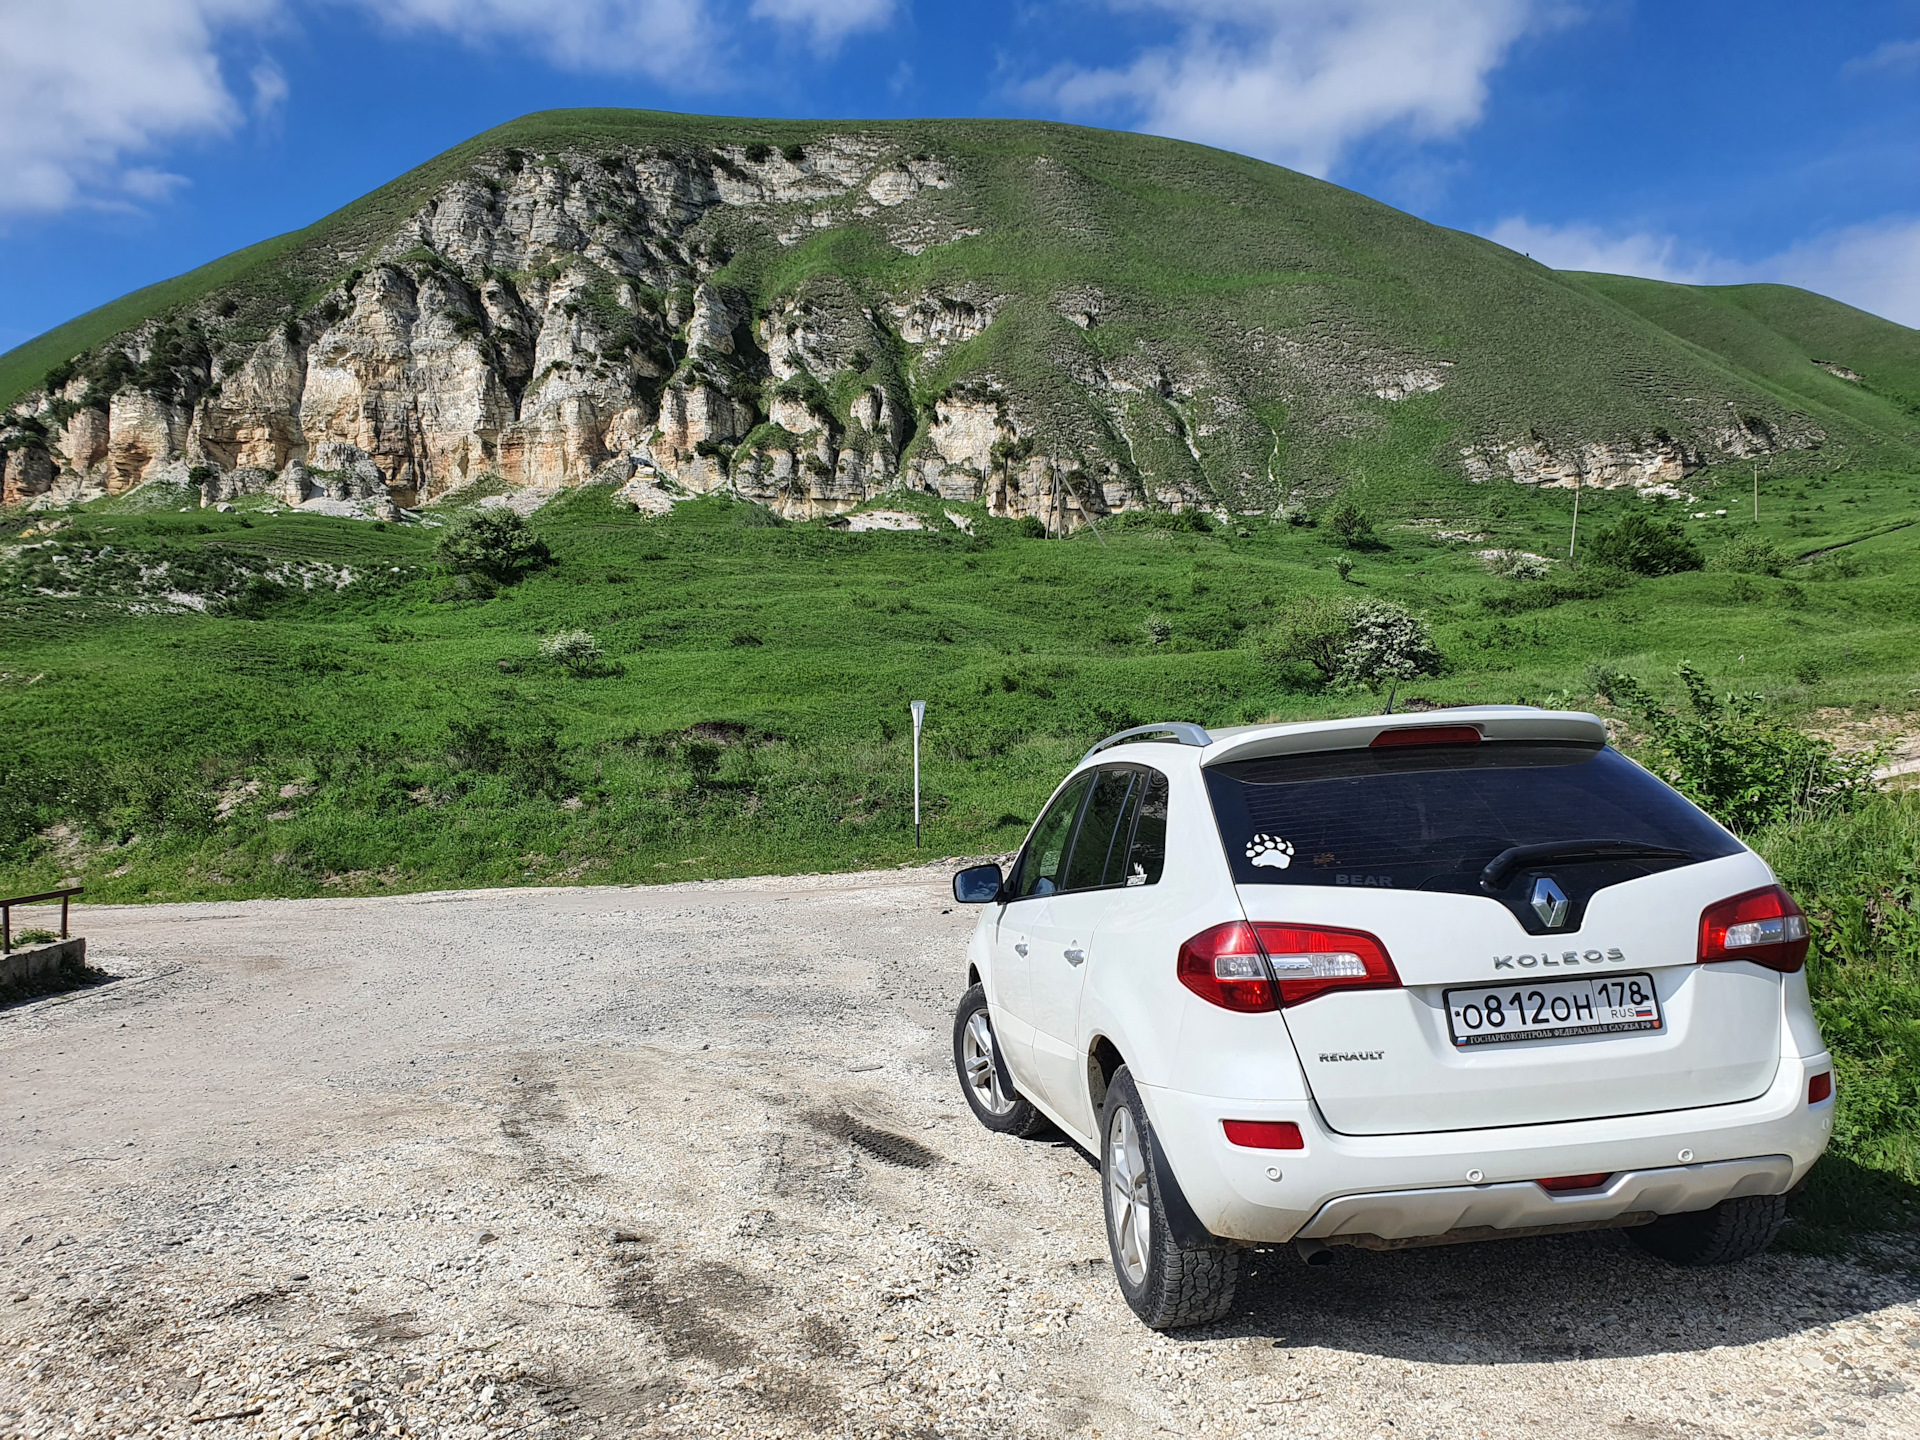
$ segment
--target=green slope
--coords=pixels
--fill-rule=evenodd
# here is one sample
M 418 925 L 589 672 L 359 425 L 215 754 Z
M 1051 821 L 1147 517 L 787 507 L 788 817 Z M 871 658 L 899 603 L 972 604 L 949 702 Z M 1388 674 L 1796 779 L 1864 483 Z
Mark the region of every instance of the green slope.
M 1580 274 L 1580 282 L 1777 391 L 1823 411 L 1844 414 L 1882 433 L 1920 438 L 1920 333 L 1812 292 L 1782 285 L 1692 286 L 1605 274 Z M 1832 374 L 1827 363 L 1853 371 L 1861 378 L 1854 382 Z

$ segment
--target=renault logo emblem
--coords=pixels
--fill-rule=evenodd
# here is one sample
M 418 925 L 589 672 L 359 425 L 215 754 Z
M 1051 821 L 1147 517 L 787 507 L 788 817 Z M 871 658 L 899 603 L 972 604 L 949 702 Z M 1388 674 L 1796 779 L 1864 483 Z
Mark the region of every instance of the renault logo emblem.
M 1530 902 L 1544 925 L 1550 928 L 1560 927 L 1565 921 L 1569 907 L 1569 899 L 1555 881 L 1547 877 L 1538 877 L 1533 885 Z

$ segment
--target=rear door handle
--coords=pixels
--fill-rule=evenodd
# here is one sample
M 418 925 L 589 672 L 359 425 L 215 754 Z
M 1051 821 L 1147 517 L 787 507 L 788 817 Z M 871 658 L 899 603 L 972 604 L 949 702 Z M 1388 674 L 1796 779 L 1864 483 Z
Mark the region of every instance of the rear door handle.
M 1028 955 L 1028 945 L 1024 942 L 1017 942 L 1014 947 L 1015 951 L 1023 958 Z
M 1067 948 L 1064 953 L 1065 957 L 1070 964 L 1077 967 L 1085 961 L 1085 950 L 1078 948 Z

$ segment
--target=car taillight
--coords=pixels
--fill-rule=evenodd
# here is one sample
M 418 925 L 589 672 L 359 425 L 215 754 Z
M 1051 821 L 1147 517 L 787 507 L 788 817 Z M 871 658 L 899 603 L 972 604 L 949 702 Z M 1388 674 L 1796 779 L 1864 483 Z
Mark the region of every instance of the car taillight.
M 1326 927 L 1308 927 L 1258 922 L 1254 928 L 1279 987 L 1280 1003 L 1283 1007 L 1305 1002 L 1330 991 L 1362 988 L 1399 987 L 1402 982 L 1381 941 L 1367 932 Z
M 1830 1099 L 1833 1093 L 1833 1081 L 1831 1072 L 1822 1072 L 1810 1078 L 1808 1088 L 1808 1105 L 1820 1104 Z
M 1209 1003 L 1238 1012 L 1261 1012 L 1277 1008 L 1265 963 L 1253 927 L 1241 921 L 1216 925 L 1184 942 L 1178 953 L 1177 972 L 1180 983 Z
M 1266 923 L 1229 922 L 1206 930 L 1181 945 L 1176 968 L 1181 983 L 1200 997 L 1225 1009 L 1251 1013 L 1277 1008 L 1269 973 L 1278 986 L 1278 1006 L 1293 1006 L 1333 990 L 1400 986 L 1402 981 L 1379 939 L 1363 931 Z
M 1801 969 L 1809 946 L 1809 928 L 1802 910 L 1782 887 L 1774 885 L 1735 896 L 1708 907 L 1701 915 L 1698 962 L 1746 960 L 1787 974 Z
M 1600 1189 L 1611 1177 L 1611 1172 L 1537 1179 L 1535 1183 L 1541 1188 L 1550 1192 L 1564 1192 Z
M 1224 1120 L 1223 1126 L 1226 1137 L 1232 1144 L 1248 1148 L 1291 1150 L 1304 1150 L 1304 1139 L 1296 1122 L 1270 1122 L 1235 1120 Z

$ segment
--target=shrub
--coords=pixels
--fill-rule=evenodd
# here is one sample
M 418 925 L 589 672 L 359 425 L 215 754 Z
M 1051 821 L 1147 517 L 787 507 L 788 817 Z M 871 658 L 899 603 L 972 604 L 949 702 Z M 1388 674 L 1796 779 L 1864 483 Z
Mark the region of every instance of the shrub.
M 1347 549 L 1357 548 L 1375 541 L 1371 518 L 1350 491 L 1343 491 L 1325 512 L 1323 519 L 1339 538 Z
M 1398 685 L 1418 676 L 1439 674 L 1444 662 L 1425 621 L 1404 608 L 1388 601 L 1368 600 L 1345 607 L 1349 635 L 1342 653 L 1337 679 L 1344 686 L 1372 691 L 1383 686 L 1388 690 L 1387 710 L 1390 714 Z
M 1310 664 L 1324 682 L 1332 683 L 1340 670 L 1345 647 L 1351 636 L 1347 602 L 1332 597 L 1308 596 L 1293 602 L 1276 626 L 1256 641 L 1256 654 L 1264 664 L 1276 668 L 1296 663 Z
M 1333 597 L 1312 596 L 1294 603 L 1276 627 L 1256 641 L 1256 653 L 1266 665 L 1277 667 L 1298 663 L 1310 664 L 1324 683 L 1352 689 L 1387 688 L 1389 711 L 1399 684 L 1416 676 L 1438 674 L 1445 663 L 1424 620 L 1394 603 L 1377 600 L 1344 601 Z
M 1165 643 L 1171 637 L 1173 630 L 1172 621 L 1165 616 L 1157 612 L 1149 614 L 1142 622 L 1141 628 L 1151 643 L 1156 645 Z
M 1350 582 L 1355 563 L 1350 556 L 1342 555 L 1335 561 L 1335 567 L 1340 580 L 1344 583 Z
M 541 659 L 562 666 L 577 675 L 587 674 L 600 668 L 605 662 L 605 656 L 595 638 L 586 630 L 575 630 L 554 635 L 542 641 L 539 647 Z
M 43 928 L 33 928 L 15 932 L 11 938 L 14 948 L 51 943 L 60 938 L 54 931 Z
M 504 506 L 482 509 L 449 531 L 438 543 L 436 555 L 443 567 L 456 574 L 476 575 L 497 584 L 510 585 L 553 562 L 549 548 L 518 513 Z
M 1703 562 L 1700 551 L 1677 522 L 1657 520 L 1638 510 L 1627 512 L 1612 528 L 1599 530 L 1589 542 L 1588 556 L 1595 563 L 1650 576 L 1658 576 L 1701 569 Z
M 1737 833 L 1744 834 L 1811 815 L 1850 811 L 1877 787 L 1872 775 L 1878 751 L 1842 756 L 1827 741 L 1780 724 L 1762 714 L 1759 696 L 1734 694 L 1716 698 L 1704 676 L 1683 662 L 1677 672 L 1689 700 L 1686 713 L 1666 706 L 1634 678 L 1612 671 L 1597 676 L 1598 691 L 1611 703 L 1631 712 L 1648 733 L 1638 758 Z
M 1756 534 L 1748 533 L 1737 538 L 1714 555 L 1707 563 L 1707 569 L 1779 576 L 1786 566 L 1788 557 L 1772 542 Z
M 1545 579 L 1551 573 L 1552 562 L 1541 556 L 1529 552 L 1502 549 L 1485 552 L 1482 558 L 1486 569 L 1494 575 L 1515 580 L 1532 581 Z

